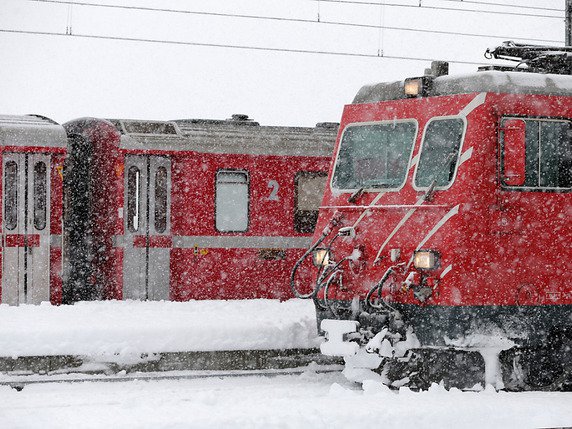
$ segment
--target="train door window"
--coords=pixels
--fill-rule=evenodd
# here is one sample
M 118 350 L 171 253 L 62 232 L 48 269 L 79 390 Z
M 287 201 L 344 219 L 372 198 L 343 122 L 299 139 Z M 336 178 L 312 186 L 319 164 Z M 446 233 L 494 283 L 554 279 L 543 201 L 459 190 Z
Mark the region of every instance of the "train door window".
M 327 174 L 323 172 L 299 172 L 295 178 L 295 201 L 294 224 L 294 228 L 296 232 L 305 233 L 310 233 L 314 231 L 318 216 L 318 211 L 326 185 Z
M 525 123 L 525 155 L 524 164 L 525 176 L 524 183 L 518 187 L 550 189 L 572 188 L 572 129 L 570 121 L 539 119 L 521 119 Z M 503 172 L 504 170 L 504 156 L 503 158 Z M 509 119 L 505 118 L 503 122 Z
M 154 219 L 156 232 L 161 233 L 165 232 L 167 225 L 167 215 L 168 193 L 167 172 L 166 168 L 161 166 L 157 168 L 155 176 L 155 202 Z
M 429 122 L 426 127 L 420 152 L 420 157 L 415 177 L 415 186 L 418 188 L 428 188 L 432 186 L 443 188 L 450 186 L 453 180 L 455 175 L 458 157 L 464 136 L 465 124 L 465 120 L 461 118 L 446 118 L 442 119 L 434 119 Z
M 217 230 L 223 232 L 245 232 L 248 228 L 249 202 L 249 182 L 248 173 L 243 171 L 223 171 L 217 171 L 216 182 L 216 191 L 215 204 L 216 208 L 215 223 Z
M 128 169 L 127 188 L 127 225 L 130 232 L 136 232 L 139 230 L 140 216 L 140 202 L 141 174 L 139 168 L 132 166 Z
M 13 230 L 16 228 L 18 220 L 18 164 L 14 161 L 8 161 L 5 165 L 5 181 L 4 204 L 4 220 L 6 229 Z
M 34 227 L 38 230 L 42 230 L 46 227 L 47 211 L 47 173 L 46 164 L 43 162 L 36 162 L 34 166 L 33 177 L 33 211 Z

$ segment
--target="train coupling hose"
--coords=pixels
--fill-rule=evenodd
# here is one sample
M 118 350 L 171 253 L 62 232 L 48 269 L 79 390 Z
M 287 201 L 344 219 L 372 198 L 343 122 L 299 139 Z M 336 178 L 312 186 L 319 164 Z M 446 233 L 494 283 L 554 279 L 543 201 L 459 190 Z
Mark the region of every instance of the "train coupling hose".
M 328 224 L 323 230 L 321 235 L 318 239 L 299 259 L 294 266 L 291 273 L 290 282 L 291 291 L 296 298 L 303 299 L 307 299 L 314 298 L 318 291 L 320 285 L 316 284 L 312 291 L 306 294 L 299 292 L 296 287 L 295 282 L 296 273 L 299 267 L 303 262 L 325 239 L 331 232 L 332 230 L 331 226 Z

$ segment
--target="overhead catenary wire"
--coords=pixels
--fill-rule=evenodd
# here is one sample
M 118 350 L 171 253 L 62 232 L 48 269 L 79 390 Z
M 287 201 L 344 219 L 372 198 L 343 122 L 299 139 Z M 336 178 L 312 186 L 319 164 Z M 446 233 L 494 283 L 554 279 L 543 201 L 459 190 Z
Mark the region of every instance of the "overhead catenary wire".
M 540 6 L 530 6 L 514 4 L 507 4 L 503 3 L 493 2 L 474 0 L 437 0 L 437 1 L 457 3 L 460 4 L 469 4 L 490 6 L 494 6 L 510 8 L 514 8 L 530 10 L 552 11 L 555 12 L 563 12 L 563 8 L 552 8 Z
M 169 40 L 159 39 L 137 38 L 74 33 L 75 34 L 69 34 L 58 32 L 36 31 L 8 29 L 0 29 L 0 33 L 6 33 L 30 35 L 93 39 L 132 42 L 149 43 L 166 44 L 186 46 L 208 47 L 262 51 L 325 55 L 386 59 L 416 61 L 422 61 L 427 62 L 435 60 L 434 58 L 424 57 L 415 57 L 388 55 L 381 56 L 374 54 L 345 52 L 301 49 L 282 48 L 214 43 Z M 450 63 L 457 64 L 482 65 L 482 62 L 467 61 L 459 60 L 446 60 Z
M 324 20 L 320 18 L 317 20 L 298 18 L 293 18 L 266 16 L 226 13 L 182 10 L 178 9 L 159 8 L 136 6 L 101 4 L 68 0 L 28 0 L 32 2 L 59 4 L 101 8 L 122 9 L 144 11 L 209 16 L 248 19 L 278 21 L 339 26 L 362 28 L 369 28 L 379 30 L 386 30 L 438 34 L 471 37 L 485 37 L 523 41 L 547 43 L 560 43 L 560 40 L 555 40 L 502 35 L 495 35 L 452 31 L 423 29 L 406 27 L 365 24 Z M 379 6 L 386 5 L 388 3 L 374 3 Z M 330 0 L 318 0 L 321 1 L 332 1 Z
M 431 6 L 423 4 L 422 1 L 415 5 L 411 4 L 387 3 L 353 0 L 309 0 L 312 1 L 328 3 L 351 4 L 376 6 L 383 5 L 391 7 L 435 9 L 461 12 L 482 13 L 523 16 L 564 19 L 564 16 L 550 15 L 542 15 L 481 9 L 475 9 L 457 8 L 438 6 Z M 199 14 L 217 16 L 254 17 L 250 15 L 230 14 L 211 12 L 206 12 L 192 11 L 177 9 L 140 6 L 134 6 L 99 3 L 93 3 L 74 0 L 27 0 L 32 2 L 64 4 L 71 4 L 81 6 L 134 10 L 176 13 Z M 531 6 L 503 5 L 495 3 L 489 3 L 466 0 L 438 0 L 441 1 L 448 1 L 460 4 L 476 4 L 513 7 L 518 7 L 521 9 L 542 10 L 558 12 L 563 12 L 563 9 L 544 8 Z M 272 17 L 275 19 L 289 20 L 289 18 Z
M 564 15 L 541 15 L 537 14 L 516 12 L 498 11 L 479 9 L 458 8 L 438 6 L 430 6 L 422 4 L 423 3 L 412 5 L 414 4 L 383 3 L 384 6 L 393 7 L 424 9 L 440 10 L 475 13 L 508 15 L 513 16 L 523 16 L 537 18 L 541 18 L 564 19 Z M 319 0 L 322 2 L 336 4 L 347 4 L 371 6 L 379 6 L 381 2 L 374 2 L 354 0 Z M 318 0 L 309 0 L 313 2 Z M 40 0 L 32 0 L 35 1 L 42 1 Z

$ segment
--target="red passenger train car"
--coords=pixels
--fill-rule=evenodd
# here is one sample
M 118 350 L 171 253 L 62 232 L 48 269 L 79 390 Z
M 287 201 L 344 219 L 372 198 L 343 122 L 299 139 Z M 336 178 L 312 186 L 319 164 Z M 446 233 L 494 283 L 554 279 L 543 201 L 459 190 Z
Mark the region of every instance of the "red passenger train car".
M 517 68 L 490 68 L 463 76 L 447 75 L 447 64 L 435 63 L 431 74 L 403 81 L 365 86 L 344 110 L 334 157 L 312 247 L 296 265 L 291 282 L 297 295 L 314 299 L 320 325 L 329 340 L 321 346 L 323 353 L 346 356 L 349 373 L 362 378 L 365 369 L 371 369 L 388 384 L 427 387 L 431 381 L 468 388 L 480 381 L 513 388 L 554 388 L 568 385 L 572 358 L 572 272 L 567 263 L 572 257 L 572 86 L 570 48 L 520 46 L 510 43 L 491 52 L 495 57 L 522 61 Z M 316 278 L 310 286 L 297 276 Z
M 62 265 L 61 230 L 63 168 L 67 142 L 66 133 L 62 126 L 47 118 L 35 115 L 12 116 L 2 115 L 0 119 L 0 150 L 2 183 L 0 193 L 2 208 L 1 232 L 2 238 L 0 251 L 1 267 L 0 303 L 13 305 L 26 304 L 38 304 L 43 301 L 60 302 L 62 287 Z
M 313 128 L 261 126 L 244 115 L 235 115 L 229 120 L 199 120 L 155 121 L 80 119 L 63 124 L 70 139 L 65 178 L 64 248 L 66 255 L 63 302 L 91 299 L 134 299 L 163 300 L 273 298 L 285 299 L 292 296 L 289 286 L 290 269 L 310 243 L 325 182 L 338 124 L 322 123 Z

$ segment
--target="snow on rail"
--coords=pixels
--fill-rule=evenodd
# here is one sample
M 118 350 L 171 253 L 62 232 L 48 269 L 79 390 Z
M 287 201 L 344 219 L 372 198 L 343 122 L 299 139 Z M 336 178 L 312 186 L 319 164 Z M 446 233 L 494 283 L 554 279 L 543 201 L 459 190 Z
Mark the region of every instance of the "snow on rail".
M 124 301 L 81 302 L 71 306 L 53 306 L 47 303 L 38 306 L 26 305 L 15 307 L 0 304 L 0 356 L 9 357 L 72 355 L 92 356 L 100 358 L 108 356 L 132 356 L 144 353 L 160 353 L 198 351 L 303 349 L 318 347 L 320 342 L 317 333 L 314 307 L 312 301 L 290 300 L 285 302 L 258 299 L 254 300 L 228 301 L 152 302 Z

